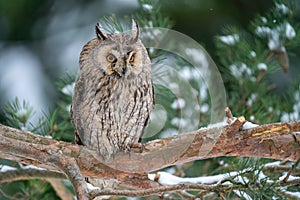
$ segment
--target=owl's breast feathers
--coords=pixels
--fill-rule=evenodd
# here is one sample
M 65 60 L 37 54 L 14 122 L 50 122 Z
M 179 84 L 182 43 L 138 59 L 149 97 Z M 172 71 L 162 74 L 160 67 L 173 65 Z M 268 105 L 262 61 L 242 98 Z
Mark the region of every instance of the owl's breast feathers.
M 111 76 L 101 76 L 100 78 L 96 76 L 88 79 L 80 76 L 77 82 L 72 107 L 72 114 L 73 122 L 83 145 L 87 146 L 92 149 L 96 149 L 104 158 L 108 158 L 119 151 L 128 151 L 133 143 L 137 143 L 141 137 L 144 129 L 148 125 L 150 113 L 153 107 L 154 102 L 152 81 L 146 77 L 140 76 L 133 79 L 119 78 Z

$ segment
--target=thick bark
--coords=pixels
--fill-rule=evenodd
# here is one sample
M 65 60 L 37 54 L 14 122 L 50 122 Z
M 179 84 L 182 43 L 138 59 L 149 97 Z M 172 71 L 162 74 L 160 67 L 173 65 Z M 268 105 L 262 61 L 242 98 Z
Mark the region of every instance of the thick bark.
M 150 182 L 146 173 L 153 171 L 169 166 L 190 161 L 221 156 L 238 156 L 268 158 L 295 161 L 300 157 L 300 121 L 271 124 L 260 126 L 247 130 L 241 131 L 241 127 L 245 121 L 242 116 L 232 124 L 227 126 L 201 129 L 196 131 L 181 134 L 167 138 L 151 141 L 144 145 L 144 151 L 141 153 L 119 154 L 115 156 L 114 160 L 108 163 L 103 162 L 96 152 L 90 150 L 82 146 L 75 145 L 61 141 L 58 141 L 31 133 L 0 125 L 0 157 L 22 163 L 29 164 L 44 168 L 51 171 L 62 172 L 67 175 L 69 179 L 74 180 L 73 185 L 77 188 L 83 187 L 82 192 L 86 190 L 81 174 L 78 175 L 79 169 L 83 176 L 110 179 L 115 179 L 125 184 L 140 188 L 151 188 L 158 183 Z

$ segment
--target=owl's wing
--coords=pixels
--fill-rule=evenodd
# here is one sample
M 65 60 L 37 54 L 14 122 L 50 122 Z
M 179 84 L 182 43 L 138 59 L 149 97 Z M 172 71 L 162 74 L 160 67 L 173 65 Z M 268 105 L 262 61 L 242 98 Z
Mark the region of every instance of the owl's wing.
M 75 131 L 74 132 L 74 141 L 76 144 L 83 145 L 82 139 L 83 135 L 80 135 L 80 131 L 79 131 L 82 127 L 80 116 L 80 108 L 79 108 L 82 103 L 83 99 L 81 98 L 85 96 L 84 88 L 83 88 L 85 84 L 84 83 L 81 76 L 80 75 L 76 82 L 74 90 L 74 95 L 72 101 L 70 112 L 71 116 L 71 121 L 74 126 Z
M 74 136 L 74 140 L 75 144 L 82 145 L 84 144 L 82 142 L 77 131 L 75 129 Z

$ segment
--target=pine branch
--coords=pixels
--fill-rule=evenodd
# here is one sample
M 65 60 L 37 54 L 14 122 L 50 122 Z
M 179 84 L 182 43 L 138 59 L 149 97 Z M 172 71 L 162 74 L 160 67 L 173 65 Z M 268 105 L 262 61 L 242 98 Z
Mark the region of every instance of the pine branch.
M 296 161 L 300 156 L 300 121 L 269 124 L 255 127 L 251 129 L 240 131 L 245 121 L 244 117 L 239 117 L 235 122 L 227 126 L 200 129 L 196 131 L 181 134 L 163 139 L 151 141 L 145 144 L 145 150 L 141 153 L 117 154 L 114 160 L 108 163 L 103 162 L 96 152 L 90 150 L 83 146 L 74 145 L 66 142 L 55 140 L 5 126 L 0 125 L 0 157 L 25 164 L 29 164 L 44 168 L 51 171 L 65 173 L 72 183 L 80 200 L 87 196 L 87 189 L 84 181 L 83 176 L 98 178 L 114 179 L 137 188 L 151 189 L 158 186 L 148 179 L 146 172 L 154 171 L 169 166 L 190 161 L 221 156 L 239 156 L 269 158 L 283 160 Z M 182 155 L 178 155 L 178 149 L 186 148 Z

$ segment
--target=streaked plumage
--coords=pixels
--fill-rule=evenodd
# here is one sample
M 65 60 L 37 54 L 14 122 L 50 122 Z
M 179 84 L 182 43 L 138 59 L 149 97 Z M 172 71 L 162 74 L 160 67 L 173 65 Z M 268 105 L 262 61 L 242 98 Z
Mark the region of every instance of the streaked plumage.
M 139 38 L 139 28 L 133 19 L 131 34 L 107 34 L 101 30 L 101 28 L 97 23 L 96 30 L 96 38 L 91 40 L 84 46 L 80 55 L 80 73 L 75 86 L 74 94 L 71 111 L 72 121 L 75 127 L 75 137 L 77 142 L 97 151 L 106 160 L 110 159 L 114 154 L 120 151 L 129 151 L 132 144 L 139 141 L 143 132 L 149 121 L 149 116 L 154 104 L 154 95 L 151 76 L 151 62 L 145 48 Z

